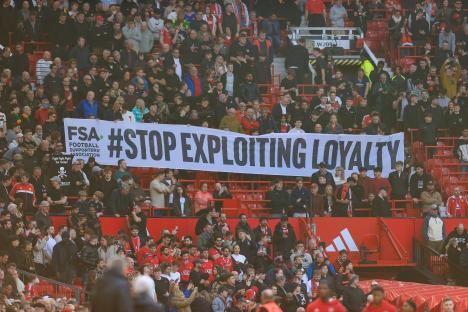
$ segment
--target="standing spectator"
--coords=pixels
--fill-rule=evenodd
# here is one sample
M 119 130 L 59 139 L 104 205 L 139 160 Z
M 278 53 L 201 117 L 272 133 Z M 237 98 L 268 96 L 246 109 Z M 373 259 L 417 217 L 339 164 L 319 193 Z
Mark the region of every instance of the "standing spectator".
M 455 54 L 456 40 L 455 35 L 452 31 L 450 27 L 448 25 L 444 27 L 441 27 L 440 32 L 438 36 L 438 46 L 439 48 L 443 48 L 444 41 L 445 42 L 447 42 L 450 50 L 453 54 Z
M 271 210 L 271 216 L 274 218 L 281 218 L 288 213 L 289 198 L 289 194 L 283 189 L 283 181 L 279 180 L 274 180 L 272 184 L 271 190 L 267 192 L 266 197 L 267 200 L 270 200 L 269 207 Z
M 96 290 L 91 300 L 91 311 L 104 311 L 127 312 L 132 312 L 133 310 L 129 284 L 124 275 L 124 271 L 126 268 L 125 259 L 117 258 L 117 257 L 110 260 L 108 266 L 108 270 L 101 279 L 99 279 L 96 285 Z M 112 297 L 112 301 L 108 299 Z
M 416 12 L 416 17 L 414 21 L 412 22 L 411 27 L 411 33 L 413 34 L 412 38 L 416 45 L 420 46 L 424 45 L 425 42 L 429 34 L 429 25 L 427 21 L 424 16 L 424 11 L 420 10 Z
M 38 84 L 42 84 L 44 80 L 45 77 L 49 74 L 52 63 L 51 57 L 51 53 L 49 51 L 45 51 L 43 54 L 43 58 L 38 60 L 36 64 L 36 81 Z
M 443 203 L 441 194 L 437 191 L 435 190 L 435 186 L 433 181 L 429 181 L 427 184 L 426 189 L 421 194 L 422 214 L 424 215 L 429 214 L 432 209 L 438 209 L 440 214 L 445 217 L 446 213 L 445 207 L 442 207 Z
M 273 241 L 274 247 L 277 253 L 283 256 L 283 259 L 288 259 L 290 256 L 291 248 L 296 240 L 296 236 L 294 230 L 292 226 L 288 221 L 288 216 L 282 216 L 280 221 L 275 227 L 273 235 Z
M 345 217 L 351 215 L 352 209 L 352 204 L 351 200 L 353 196 L 352 193 L 352 188 L 355 184 L 355 180 L 351 177 L 349 177 L 346 182 L 337 188 L 336 195 L 336 203 L 332 211 L 332 217 Z
M 155 40 L 154 35 L 148 28 L 147 22 L 143 22 L 140 27 L 141 39 L 139 45 L 139 52 L 142 53 L 148 53 L 153 49 L 154 41 Z
M 78 259 L 77 255 L 78 251 L 76 246 L 70 239 L 70 234 L 66 231 L 61 234 L 62 240 L 54 246 L 53 251 L 52 258 L 52 262 L 54 269 L 57 276 L 60 281 L 68 284 L 72 284 L 76 276 L 77 270 L 76 264 Z
M 443 220 L 439 216 L 437 207 L 433 207 L 430 212 L 430 213 L 425 216 L 422 231 L 423 236 L 429 247 L 437 252 L 441 252 L 443 244 L 445 237 L 445 225 Z
M 376 194 L 383 188 L 385 188 L 388 194 L 391 194 L 392 192 L 391 184 L 390 184 L 388 179 L 383 177 L 382 176 L 382 168 L 380 167 L 374 167 L 374 178 L 370 180 L 372 185 L 371 192 L 375 194 Z
M 141 34 L 140 27 L 136 25 L 134 20 L 130 19 L 122 29 L 122 32 L 127 42 L 136 53 L 140 52 L 139 51 L 139 46 L 141 39 Z
M 185 193 L 185 189 L 181 185 L 177 185 L 176 188 L 173 201 L 173 209 L 174 213 L 176 216 L 185 217 L 193 216 L 192 205 L 192 201 L 190 197 Z
M 385 188 L 381 188 L 378 192 L 372 203 L 372 212 L 373 216 L 380 217 L 391 217 L 391 212 L 390 207 L 387 196 L 387 192 Z
M 208 184 L 205 182 L 201 184 L 200 189 L 195 194 L 193 203 L 194 211 L 195 215 L 199 216 L 207 213 L 212 204 L 213 196 L 208 190 Z
M 23 173 L 20 178 L 20 182 L 19 182 L 14 185 L 9 193 L 9 197 L 11 201 L 16 201 L 14 200 L 18 198 L 22 200 L 23 204 L 23 211 L 27 214 L 32 214 L 34 210 L 34 206 L 36 203 L 36 198 L 34 186 L 29 182 L 29 174 Z
M 391 199 L 396 200 L 401 200 L 405 199 L 408 193 L 409 185 L 409 181 L 407 173 L 403 169 L 403 162 L 397 161 L 395 165 L 396 170 L 390 173 L 388 179 L 392 190 L 391 195 Z
M 307 213 L 309 211 L 310 201 L 310 193 L 308 189 L 304 187 L 302 178 L 296 178 L 296 187 L 292 190 L 291 195 L 291 203 L 293 206 L 293 217 L 312 217 L 307 215 Z
M 334 189 L 336 185 L 335 184 L 333 176 L 327 169 L 327 167 L 326 163 L 322 162 L 319 165 L 319 170 L 312 175 L 311 178 L 311 182 L 314 183 L 319 184 L 319 177 L 324 177 L 326 180 L 326 184 L 332 185 Z
M 325 27 L 327 20 L 327 13 L 326 8 L 322 0 L 307 0 L 307 2 L 305 8 L 305 18 L 308 22 L 308 26 L 311 27 Z
M 126 183 L 121 183 L 121 186 L 113 191 L 110 198 L 110 210 L 115 217 L 125 216 L 129 214 L 134 205 L 134 201 L 133 196 L 130 192 L 130 186 Z
M 89 56 L 90 50 L 88 46 L 86 46 L 86 39 L 83 37 L 78 37 L 77 41 L 77 45 L 73 48 L 71 50 L 69 56 L 71 59 L 75 59 L 77 63 L 77 69 L 80 70 L 85 70 L 89 68 Z
M 330 18 L 331 26 L 334 27 L 344 27 L 345 25 L 345 20 L 347 17 L 347 12 L 343 5 L 342 4 L 342 0 L 335 0 L 335 1 L 330 10 Z
M 466 217 L 468 214 L 468 201 L 467 197 L 462 195 L 459 186 L 456 186 L 453 190 L 453 194 L 448 198 L 447 203 L 447 216 L 450 217 Z
M 466 173 L 467 171 L 468 173 L 468 128 L 466 127 L 462 130 L 462 134 L 456 141 L 454 148 L 454 155 L 460 160 L 461 164 L 461 171 Z
M 450 240 L 454 239 L 456 243 L 456 247 L 461 249 L 465 248 L 467 243 L 468 243 L 468 234 L 463 223 L 461 223 L 457 225 L 454 230 L 449 233 L 446 238 L 444 244 L 443 252 L 446 253 L 448 245 Z
M 150 194 L 151 198 L 152 206 L 156 208 L 166 208 L 166 195 L 169 195 L 175 188 L 175 184 L 169 186 L 164 182 L 165 176 L 165 171 L 159 171 L 154 179 L 150 184 Z
M 98 109 L 99 105 L 95 99 L 95 93 L 92 91 L 88 91 L 86 95 L 86 99 L 83 100 L 77 105 L 75 113 L 78 118 L 89 119 L 97 119 L 98 117 Z
M 410 181 L 410 193 L 412 197 L 414 202 L 419 202 L 421 194 L 426 187 L 428 183 L 428 182 L 432 180 L 431 176 L 424 172 L 424 168 L 421 164 L 417 164 L 415 167 L 415 173 L 411 176 Z
M 437 145 L 437 130 L 436 126 L 433 121 L 433 117 L 431 113 L 430 112 L 426 112 L 424 116 L 424 122 L 419 128 L 419 129 L 418 133 L 421 140 L 424 144 L 426 146 L 433 146 Z M 427 156 L 428 158 L 432 158 L 435 151 L 434 148 L 428 148 L 427 151 Z
M 213 312 L 223 312 L 230 308 L 232 303 L 232 299 L 229 295 L 229 289 L 223 286 L 219 288 L 218 293 L 218 294 L 214 299 L 212 303 L 212 308 Z

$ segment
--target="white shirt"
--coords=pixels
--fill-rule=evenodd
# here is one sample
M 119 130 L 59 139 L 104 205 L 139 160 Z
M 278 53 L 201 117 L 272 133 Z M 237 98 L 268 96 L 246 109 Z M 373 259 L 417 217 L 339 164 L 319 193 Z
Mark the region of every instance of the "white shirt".
M 185 214 L 185 204 L 186 198 L 184 197 L 180 197 L 179 201 L 180 205 L 181 215 L 184 216 Z
M 164 27 L 164 22 L 162 19 L 158 19 L 154 17 L 151 17 L 148 21 L 148 27 L 153 34 L 155 39 L 159 39 L 160 35 L 161 32 Z
M 246 257 L 245 256 L 240 254 L 238 255 L 233 254 L 231 255 L 232 257 L 236 262 L 245 263 L 246 259 Z
M 226 75 L 226 84 L 225 88 L 228 93 L 228 95 L 232 96 L 234 92 L 234 77 L 233 73 L 229 72 L 227 72 Z
M 437 217 L 431 217 L 429 220 L 428 229 L 428 233 L 427 233 L 429 241 L 440 241 L 444 240 L 443 235 L 443 221 L 441 218 Z
M 51 259 L 51 257 L 52 259 L 53 249 L 56 244 L 56 242 L 54 238 L 50 236 L 48 238 L 45 246 L 44 249 L 45 254 Z
M 285 105 L 282 103 L 280 103 L 280 106 L 282 111 L 282 115 L 286 115 L 287 113 L 287 105 Z
M 132 122 L 136 122 L 136 120 L 134 114 L 130 111 L 126 111 L 126 112 L 122 114 L 122 117 L 123 121 Z
M 52 63 L 52 61 L 51 60 L 47 60 L 41 59 L 37 61 L 36 66 L 36 79 L 38 84 L 43 84 L 43 81 L 46 75 L 47 76 L 50 72 L 50 66 Z
M 169 277 L 171 278 L 168 280 L 172 281 L 176 281 L 174 282 L 179 283 L 181 276 L 179 272 L 170 272 Z
M 178 58 L 174 58 L 175 70 L 176 75 L 180 78 L 181 81 L 182 79 L 182 67 L 180 61 L 180 59 Z
M 290 129 L 288 133 L 305 133 L 305 131 L 303 129 L 299 128 L 293 128 L 291 129 Z

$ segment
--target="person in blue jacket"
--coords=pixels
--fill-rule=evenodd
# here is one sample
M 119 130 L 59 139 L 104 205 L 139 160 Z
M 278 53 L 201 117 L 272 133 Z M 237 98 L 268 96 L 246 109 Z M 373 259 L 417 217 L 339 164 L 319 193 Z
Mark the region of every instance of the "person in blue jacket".
M 98 118 L 98 104 L 96 100 L 95 99 L 95 93 L 92 91 L 88 91 L 86 97 L 86 99 L 82 100 L 76 108 L 76 116 L 79 118 L 90 119 L 94 119 Z

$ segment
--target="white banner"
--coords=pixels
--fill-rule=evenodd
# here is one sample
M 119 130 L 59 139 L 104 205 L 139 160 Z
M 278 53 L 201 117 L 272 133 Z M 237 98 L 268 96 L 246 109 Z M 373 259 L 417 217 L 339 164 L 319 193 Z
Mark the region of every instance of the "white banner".
M 315 134 L 281 134 L 277 133 L 258 136 L 252 136 L 208 128 L 180 125 L 151 124 L 118 122 L 84 119 L 64 119 L 66 151 L 78 158 L 86 159 L 93 155 L 100 165 L 117 165 L 118 159 L 126 159 L 128 166 L 167 168 L 223 172 L 293 176 L 310 176 L 317 170 L 319 162 L 325 162 L 332 172 L 336 166 L 344 167 L 347 176 L 362 166 L 371 169 L 376 166 L 382 167 L 384 177 L 394 169 L 396 161 L 404 161 L 404 135 L 400 133 L 388 136 L 350 135 Z

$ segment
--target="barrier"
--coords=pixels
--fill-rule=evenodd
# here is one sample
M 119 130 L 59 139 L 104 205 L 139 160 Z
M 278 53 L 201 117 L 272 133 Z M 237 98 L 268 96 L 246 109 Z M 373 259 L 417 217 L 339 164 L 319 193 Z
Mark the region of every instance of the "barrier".
M 423 240 L 422 236 L 423 218 L 387 218 L 383 219 L 371 217 L 357 218 L 333 218 L 321 217 L 313 219 L 314 229 L 314 236 L 317 240 L 325 243 L 326 251 L 333 259 L 342 248 L 349 251 L 351 259 L 358 265 L 361 250 L 374 248 L 379 251 L 369 256 L 369 260 L 379 261 L 373 266 L 409 266 L 413 257 L 413 239 Z M 167 229 L 171 231 L 178 225 L 179 230 L 177 235 L 179 239 L 185 235 L 190 235 L 195 238 L 195 226 L 197 222 L 197 218 L 148 218 L 147 227 L 150 234 L 158 240 L 162 231 Z M 115 235 L 120 231 L 128 232 L 128 226 L 126 218 L 100 217 L 102 232 L 107 235 Z M 298 240 L 305 240 L 310 238 L 311 231 L 307 222 L 302 218 L 290 218 L 289 222 L 294 228 Z M 445 219 L 447 233 L 451 231 L 461 222 L 468 228 L 468 218 Z M 52 219 L 56 227 L 67 222 L 66 216 L 53 216 Z M 233 231 L 238 223 L 238 218 L 228 218 L 227 222 Z M 248 222 L 252 229 L 258 225 L 259 219 L 249 217 Z M 269 226 L 273 229 L 279 221 L 278 219 L 269 219 Z M 378 246 L 370 246 L 369 237 L 376 237 L 372 245 L 378 242 Z

